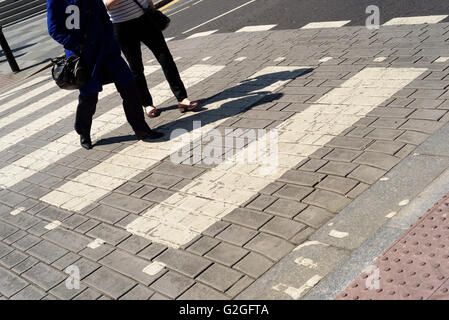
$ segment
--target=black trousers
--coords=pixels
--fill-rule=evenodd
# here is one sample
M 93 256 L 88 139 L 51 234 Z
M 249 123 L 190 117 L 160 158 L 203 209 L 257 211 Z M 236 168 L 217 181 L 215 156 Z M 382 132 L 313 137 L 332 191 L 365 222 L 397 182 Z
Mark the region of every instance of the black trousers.
M 120 23 L 114 23 L 114 31 L 116 39 L 120 46 L 127 60 L 136 80 L 142 101 L 144 106 L 148 106 L 153 105 L 152 97 L 149 91 L 144 73 L 144 68 L 142 60 L 141 43 L 145 44 L 153 53 L 155 57 L 160 64 L 172 91 L 179 103 L 188 96 L 184 85 L 180 77 L 178 70 L 161 31 L 156 28 L 143 17 Z
M 126 118 L 129 124 L 130 124 L 134 131 L 142 131 L 147 132 L 151 129 L 146 122 L 142 111 L 140 98 L 135 80 L 125 87 L 121 87 L 116 84 L 116 87 L 123 101 L 123 106 Z M 98 93 L 92 93 L 87 95 L 83 94 L 79 94 L 79 102 L 77 108 L 75 122 L 75 130 L 79 135 L 90 136 L 90 133 L 92 124 L 92 120 L 95 113 L 98 100 Z

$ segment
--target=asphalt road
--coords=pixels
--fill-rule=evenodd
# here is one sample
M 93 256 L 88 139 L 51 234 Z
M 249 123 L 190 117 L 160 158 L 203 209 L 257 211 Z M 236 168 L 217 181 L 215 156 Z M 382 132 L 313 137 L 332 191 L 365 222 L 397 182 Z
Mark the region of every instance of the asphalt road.
M 380 19 L 382 23 L 397 17 L 402 17 L 432 15 L 449 15 L 449 0 L 345 0 L 216 0 L 175 0 L 167 9 L 166 13 L 172 18 L 172 24 L 165 33 L 166 37 L 174 37 L 180 39 L 194 33 L 212 30 L 218 30 L 218 32 L 233 32 L 245 26 L 274 24 L 278 25 L 273 29 L 292 29 L 299 28 L 311 22 L 329 21 L 352 20 L 348 25 L 364 25 L 368 15 L 365 12 L 368 5 L 377 5 L 380 9 L 381 14 Z

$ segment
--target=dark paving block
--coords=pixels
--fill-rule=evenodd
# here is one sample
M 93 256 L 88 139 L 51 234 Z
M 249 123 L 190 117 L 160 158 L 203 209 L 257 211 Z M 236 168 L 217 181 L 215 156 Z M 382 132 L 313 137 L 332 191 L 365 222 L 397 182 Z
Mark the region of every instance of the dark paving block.
M 222 292 L 226 291 L 228 289 L 240 279 L 243 275 L 239 272 L 230 268 L 222 266 L 218 264 L 214 264 L 201 274 L 197 279 L 198 280 Z
M 129 212 L 117 209 L 104 205 L 99 205 L 87 213 L 87 216 L 110 224 L 114 224 L 119 221 L 125 217 L 129 214 Z
M 25 260 L 28 256 L 20 251 L 14 250 L 15 251 L 11 252 L 5 256 L 0 259 L 0 264 L 7 268 L 7 269 L 11 269 L 18 264 Z
M 262 211 L 275 201 L 278 198 L 267 195 L 262 195 L 258 195 L 258 196 L 248 204 L 246 206 L 247 208 L 255 210 Z
M 126 183 L 122 185 L 113 191 L 127 195 L 129 195 L 136 191 L 143 186 L 141 185 L 143 184 L 131 182 L 126 182 Z
M 161 276 L 166 271 L 162 270 L 157 275 L 150 275 L 142 271 L 151 263 L 149 261 L 139 258 L 121 251 L 116 250 L 103 258 L 103 259 L 99 261 L 101 264 L 105 265 L 114 270 L 140 282 L 147 286 L 149 285 Z
M 44 240 L 27 250 L 27 253 L 38 258 L 38 259 L 50 264 L 54 262 L 66 254 L 68 251 L 60 247 L 55 245 L 48 241 Z
M 57 220 L 58 221 L 62 221 L 66 219 L 72 215 L 70 212 L 54 207 L 50 206 L 40 211 L 36 214 L 37 216 L 47 220 L 48 221 L 53 221 Z
M 231 288 L 226 291 L 226 294 L 232 298 L 236 297 L 236 296 L 251 285 L 254 281 L 253 279 L 245 275 L 245 276 L 238 280 Z
M 144 196 L 143 199 L 158 203 L 162 202 L 167 199 L 174 194 L 175 194 L 175 192 L 163 189 L 157 188 Z
M 275 217 L 272 219 L 259 230 L 282 238 L 287 240 L 306 227 L 303 223 L 296 222 L 289 219 L 279 217 Z
M 2 267 L 0 267 L 0 294 L 7 297 L 8 298 L 12 296 L 23 289 L 28 286 L 28 282 L 20 278 L 14 274 L 12 272 L 8 271 Z
M 46 293 L 40 289 L 34 286 L 30 285 L 25 288 L 11 297 L 11 300 L 39 300 L 46 296 Z
M 208 260 L 203 258 L 184 251 L 169 248 L 165 252 L 158 256 L 156 260 L 160 262 L 165 263 L 167 267 L 180 273 L 193 278 L 195 277 L 208 267 L 212 263 Z
M 317 185 L 317 188 L 335 192 L 344 195 L 346 194 L 355 187 L 358 183 L 358 181 L 352 179 L 329 175 L 321 182 Z
M 334 215 L 327 211 L 321 208 L 314 206 L 310 206 L 307 208 L 294 218 L 297 221 L 299 221 L 314 228 L 318 228 L 320 227 L 329 220 L 334 217 Z
M 358 180 L 367 184 L 373 184 L 379 179 L 386 173 L 386 171 L 376 168 L 364 165 L 361 165 L 348 175 L 349 178 L 352 178 Z
M 81 258 L 82 257 L 72 252 L 68 252 L 68 253 L 53 263 L 51 265 L 59 270 L 63 270 L 67 267 L 73 264 Z
M 374 152 L 365 152 L 360 156 L 354 160 L 354 162 L 382 169 L 387 171 L 394 167 L 398 162 L 399 164 L 400 159 L 386 154 Z
M 273 182 L 268 185 L 259 192 L 262 194 L 271 195 L 278 190 L 285 184 L 283 183 L 277 182 Z
M 252 252 L 245 257 L 234 266 L 235 269 L 240 271 L 256 279 L 258 278 L 269 269 L 270 269 L 273 264 L 270 260 L 256 253 Z
M 316 190 L 309 196 L 303 200 L 305 203 L 317 206 L 325 209 L 332 212 L 337 213 L 349 204 L 351 200 L 343 196 L 333 192 L 322 190 Z
M 166 189 L 170 188 L 182 180 L 182 178 L 169 175 L 165 174 L 154 173 L 149 176 L 140 182 L 146 184 L 147 184 Z
M 126 211 L 137 214 L 141 212 L 151 206 L 151 202 L 120 194 L 116 193 L 112 193 L 100 201 L 101 203 Z
M 179 297 L 178 300 L 202 300 L 200 301 L 209 300 L 228 300 L 229 298 L 223 294 L 209 287 L 199 283 L 196 283 L 196 284 Z
M 272 216 L 267 214 L 246 209 L 237 208 L 223 218 L 223 220 L 238 224 L 243 226 L 257 230 L 259 228 L 269 220 Z
M 257 235 L 257 231 L 237 225 L 231 224 L 230 226 L 216 236 L 216 238 L 233 244 L 238 246 L 242 246 L 245 244 Z
M 283 199 L 279 199 L 264 211 L 278 216 L 279 216 L 287 218 L 292 218 L 307 207 L 308 206 L 304 204 L 296 201 Z
M 104 244 L 99 247 L 94 249 L 88 247 L 79 252 L 80 255 L 85 257 L 94 261 L 98 261 L 108 254 L 114 250 L 114 247 L 111 246 L 106 244 Z
M 329 147 L 340 148 L 342 148 L 356 150 L 362 150 L 366 148 L 371 142 L 373 140 L 361 138 L 343 137 L 336 137 L 326 145 Z
M 415 145 L 419 145 L 425 141 L 429 136 L 429 135 L 424 133 L 413 131 L 405 131 L 402 135 L 397 138 L 396 140 Z
M 148 300 L 154 293 L 154 291 L 149 288 L 146 287 L 141 285 L 139 285 L 135 287 L 130 291 L 120 298 L 120 300 Z
M 100 293 L 97 291 L 90 288 L 88 288 L 74 298 L 72 299 L 75 300 L 95 300 L 101 297 L 101 293 Z
M 208 252 L 220 243 L 220 241 L 214 238 L 209 237 L 205 236 L 203 236 L 200 238 L 187 248 L 187 251 L 194 253 L 198 255 L 202 256 Z
M 151 285 L 151 288 L 173 299 L 175 299 L 183 293 L 192 286 L 195 282 L 191 279 L 179 274 L 172 272 L 168 272 L 161 278 Z
M 167 249 L 167 246 L 161 244 L 155 243 L 153 243 L 147 247 L 143 250 L 138 253 L 138 255 L 148 260 L 152 260 L 155 258 Z
M 0 239 L 3 239 L 8 237 L 18 231 L 18 229 L 17 228 L 0 221 Z
M 276 237 L 263 233 L 261 233 L 252 240 L 247 244 L 246 243 L 245 248 L 255 251 L 275 261 L 277 261 L 290 252 L 295 247 L 291 243 Z
M 48 292 L 60 299 L 65 300 L 70 300 L 81 293 L 87 288 L 84 284 L 80 283 L 78 290 L 77 288 L 69 289 L 67 286 L 65 281 L 63 282 L 52 289 Z
M 248 252 L 248 251 L 239 247 L 229 244 L 225 243 L 221 243 L 209 252 L 205 256 L 205 257 L 230 267 L 243 258 Z
M 163 161 L 165 162 L 163 162 L 153 169 L 153 171 L 158 173 L 161 174 L 173 175 L 178 176 L 183 178 L 192 179 L 204 172 L 204 169 L 199 168 L 186 165 L 174 164 L 174 163 Z
M 119 244 L 118 247 L 129 252 L 133 254 L 135 254 L 151 244 L 151 241 L 142 237 L 136 235 L 132 235 L 132 236 L 128 238 L 124 241 Z
M 315 229 L 311 228 L 306 228 L 290 239 L 291 242 L 297 245 L 299 245 L 305 242 L 315 231 Z
M 89 236 L 95 238 L 99 238 L 113 245 L 116 245 L 131 235 L 130 233 L 121 229 L 102 223 L 91 230 L 86 234 Z
M 222 231 L 227 228 L 230 224 L 226 222 L 222 221 L 218 221 L 201 233 L 207 236 L 213 237 L 215 236 Z
M 316 173 L 301 171 L 290 170 L 285 173 L 279 180 L 285 182 L 304 186 L 308 187 L 312 187 L 323 179 L 325 176 L 324 174 Z
M 0 219 L 18 228 L 25 230 L 35 225 L 41 221 L 41 220 L 25 212 L 21 212 L 20 214 L 14 215 L 7 213 L 0 215 Z
M 63 247 L 74 252 L 78 252 L 86 247 L 86 246 L 93 240 L 87 237 L 71 231 L 59 228 L 52 230 L 44 235 L 43 238 L 58 244 Z
M 132 195 L 134 197 L 141 198 L 143 197 L 152 191 L 156 189 L 157 188 L 153 186 L 149 186 L 145 185 L 144 186 L 140 188 L 130 195 Z
M 76 214 L 73 215 L 63 221 L 62 222 L 62 226 L 66 228 L 71 230 L 75 229 L 84 223 L 89 220 L 89 219 L 83 216 Z
M 134 287 L 136 283 L 128 278 L 123 276 L 118 273 L 104 267 L 102 267 L 84 279 L 84 282 L 89 285 L 115 299 L 117 299 Z
M 402 148 L 403 148 L 405 144 L 401 142 L 397 141 L 376 141 L 366 149 L 369 151 L 385 153 L 386 153 L 390 155 L 393 155 Z
M 21 275 L 26 279 L 36 284 L 40 287 L 47 291 L 54 287 L 66 279 L 67 275 L 48 266 L 43 263 L 39 263 Z
M 2 190 L 4 191 L 0 193 L 0 202 L 5 204 L 11 207 L 15 207 L 19 204 L 27 199 L 28 198 L 15 192 L 8 191 L 6 190 Z
M 293 200 L 300 201 L 312 192 L 314 189 L 310 187 L 299 186 L 295 185 L 287 184 L 273 194 L 273 195 L 277 197 L 282 198 Z
M 319 172 L 332 175 L 342 176 L 346 176 L 357 167 L 357 164 L 344 162 L 330 161 L 320 169 L 319 168 Z
M 309 159 L 305 161 L 305 163 L 297 167 L 298 168 L 299 168 L 303 171 L 314 172 L 316 171 L 327 163 L 327 161 L 326 160 L 318 159 Z

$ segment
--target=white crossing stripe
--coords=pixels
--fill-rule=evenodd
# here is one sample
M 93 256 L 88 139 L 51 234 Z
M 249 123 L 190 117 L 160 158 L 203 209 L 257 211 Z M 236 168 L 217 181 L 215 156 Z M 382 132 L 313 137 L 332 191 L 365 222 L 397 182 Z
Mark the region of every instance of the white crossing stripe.
M 28 117 L 35 112 L 37 112 L 42 109 L 67 96 L 72 93 L 72 91 L 64 90 L 60 90 L 56 92 L 38 100 L 35 102 L 12 113 L 11 113 L 4 117 L 0 118 L 0 129 L 24 117 Z M 52 83 L 53 87 L 56 85 Z
M 14 86 L 14 87 L 0 94 L 0 98 L 4 98 L 5 97 L 13 94 L 21 90 L 32 86 L 36 84 L 50 78 L 47 76 L 38 76 L 40 77 L 36 77 L 31 80 L 25 82 L 18 86 Z
M 247 26 L 242 28 L 236 31 L 237 32 L 252 32 L 267 31 L 277 26 L 277 24 L 274 24 L 270 25 L 265 25 Z
M 435 24 L 440 22 L 448 17 L 448 15 L 430 15 L 428 16 L 424 16 L 406 17 L 402 17 L 394 18 L 383 24 L 383 26 L 402 25 L 426 24 Z
M 79 142 L 79 136 L 74 130 L 68 134 L 23 157 L 0 170 L 0 186 L 5 187 L 10 187 L 34 174 L 66 156 L 80 149 Z M 77 101 L 74 101 L 34 121 L 29 124 L 14 131 L 0 138 L 0 151 L 4 150 L 13 145 L 54 124 L 58 121 L 70 116 L 76 111 Z M 103 135 L 123 125 L 126 121 L 123 115 L 120 107 L 116 107 L 95 119 L 92 134 L 94 138 L 96 134 Z M 111 85 L 105 87 L 102 93 L 102 99 L 116 92 L 115 87 Z M 155 72 L 161 68 L 158 66 L 146 66 L 148 73 Z
M 351 22 L 351 20 L 345 20 L 343 21 L 337 21 L 317 22 L 313 22 L 306 25 L 301 28 L 302 29 L 306 29 L 325 28 L 336 28 L 341 27 Z
M 437 63 L 443 63 L 449 61 L 449 57 L 440 57 L 433 62 Z
M 195 38 L 207 36 L 212 34 L 218 31 L 219 30 L 212 30 L 210 31 L 202 32 L 193 34 L 186 38 L 186 39 L 190 39 Z
M 76 112 L 78 101 L 74 100 L 68 104 L 61 107 L 34 121 L 7 134 L 0 139 L 0 152 L 15 144 L 20 142 L 38 132 L 45 129 L 59 121 L 69 117 Z M 112 94 L 116 92 L 115 86 L 109 85 L 106 86 L 101 94 L 103 98 L 108 95 Z M 149 66 L 147 70 L 148 73 L 154 72 L 160 68 L 159 66 Z M 62 148 L 62 146 L 59 146 L 58 150 Z M 63 91 L 67 93 L 71 91 Z
M 362 118 L 379 105 L 424 73 L 428 69 L 406 68 L 366 68 L 337 88 L 329 92 L 303 112 L 296 114 L 278 126 L 278 167 L 271 172 L 264 170 L 264 163 L 239 163 L 235 161 L 225 162 L 216 166 L 197 178 L 160 204 L 153 207 L 127 226 L 128 231 L 156 242 L 176 248 L 187 243 L 221 218 L 253 197 L 260 190 L 274 181 L 302 160 L 306 158 Z M 258 140 L 250 143 L 235 155 L 236 159 L 243 154 L 250 154 L 251 150 L 257 149 Z
M 48 90 L 56 87 L 56 84 L 52 81 L 50 81 L 30 91 L 25 94 L 21 95 L 6 103 L 1 105 L 0 107 L 0 111 L 3 112 L 16 106 L 28 100 L 33 98 L 38 95 Z
M 59 207 L 70 210 L 79 211 L 113 190 L 134 176 L 140 173 L 150 167 L 170 154 L 175 140 L 165 142 L 154 142 L 150 144 L 140 141 L 122 150 L 111 157 L 44 196 L 40 200 Z M 202 81 L 223 69 L 225 66 L 203 65 L 195 65 L 184 71 L 181 75 L 186 88 L 191 87 Z M 165 82 L 150 90 L 156 92 L 159 99 L 156 104 L 162 103 L 164 99 L 170 99 L 163 95 L 170 91 L 168 83 Z M 0 178 L 0 186 L 5 183 Z M 0 169 L 0 174 L 4 171 Z M 183 117 L 190 116 L 188 114 Z

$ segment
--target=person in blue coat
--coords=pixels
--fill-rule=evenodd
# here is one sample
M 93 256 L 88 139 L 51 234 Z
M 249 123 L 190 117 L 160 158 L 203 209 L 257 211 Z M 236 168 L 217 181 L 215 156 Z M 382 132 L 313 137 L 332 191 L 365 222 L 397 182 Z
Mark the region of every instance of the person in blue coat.
M 48 30 L 51 37 L 63 46 L 67 57 L 74 55 L 80 56 L 85 63 L 91 66 L 92 73 L 88 82 L 80 91 L 75 123 L 75 130 L 80 136 L 80 144 L 87 149 L 93 148 L 90 133 L 93 118 L 98 100 L 98 93 L 102 91 L 102 86 L 106 78 L 111 79 L 114 83 L 123 100 L 123 106 L 127 120 L 133 129 L 138 139 L 157 139 L 163 136 L 162 133 L 151 130 L 145 120 L 141 105 L 141 101 L 135 80 L 127 64 L 121 56 L 120 48 L 114 38 L 113 27 L 102 0 L 47 0 L 47 16 Z

